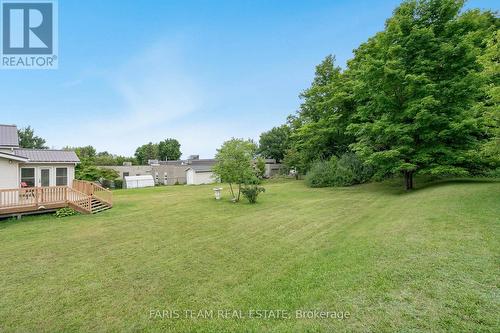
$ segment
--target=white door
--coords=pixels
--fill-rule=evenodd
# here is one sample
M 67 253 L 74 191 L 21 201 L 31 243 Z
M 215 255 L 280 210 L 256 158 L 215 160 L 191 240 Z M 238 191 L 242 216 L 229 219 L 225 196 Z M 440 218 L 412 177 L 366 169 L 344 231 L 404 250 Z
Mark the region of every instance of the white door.
M 194 183 L 194 171 L 191 169 L 187 171 L 186 178 L 186 183 L 189 185 Z
M 46 187 L 50 186 L 51 181 L 50 176 L 51 172 L 50 168 L 41 168 L 40 170 L 40 174 L 39 178 L 40 180 L 39 182 L 41 187 Z

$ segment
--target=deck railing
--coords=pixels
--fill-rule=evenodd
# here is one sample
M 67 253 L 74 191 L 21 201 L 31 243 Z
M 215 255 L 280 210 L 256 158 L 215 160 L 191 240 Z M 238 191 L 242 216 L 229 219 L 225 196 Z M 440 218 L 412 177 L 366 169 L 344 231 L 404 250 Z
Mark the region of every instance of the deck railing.
M 108 204 L 112 206 L 112 200 L 113 196 L 111 191 L 95 183 L 79 180 L 73 180 L 73 189 L 81 192 L 91 196 L 94 196 Z
M 5 214 L 38 210 L 43 209 L 51 209 L 69 206 L 83 213 L 92 213 L 94 208 L 99 207 L 99 202 L 102 202 L 110 207 L 112 206 L 112 192 L 96 184 L 84 181 L 75 180 L 72 187 L 66 186 L 38 187 L 10 189 L 0 189 L 0 214 Z
M 0 208 L 10 208 L 28 206 L 41 206 L 45 204 L 62 203 L 67 201 L 67 186 L 55 186 L 53 187 L 25 188 L 13 189 L 6 189 L 0 190 Z

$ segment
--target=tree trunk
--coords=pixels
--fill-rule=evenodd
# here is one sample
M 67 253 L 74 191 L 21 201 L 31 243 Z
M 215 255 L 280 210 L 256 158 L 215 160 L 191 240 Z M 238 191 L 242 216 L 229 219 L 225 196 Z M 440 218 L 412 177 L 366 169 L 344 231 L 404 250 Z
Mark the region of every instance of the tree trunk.
M 240 198 L 241 188 L 241 184 L 238 184 L 238 196 L 236 201 L 239 202 Z
M 234 192 L 232 186 L 232 185 L 233 184 L 229 183 L 231 194 L 234 199 L 235 197 Z
M 405 190 L 412 190 L 413 188 L 413 171 L 404 171 L 405 185 Z

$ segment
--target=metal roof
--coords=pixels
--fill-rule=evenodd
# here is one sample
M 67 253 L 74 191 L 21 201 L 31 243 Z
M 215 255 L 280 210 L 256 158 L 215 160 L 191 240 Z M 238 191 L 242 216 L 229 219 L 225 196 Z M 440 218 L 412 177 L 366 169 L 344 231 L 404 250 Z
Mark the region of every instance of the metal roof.
M 11 160 L 19 161 L 23 162 L 27 162 L 29 161 L 27 158 L 20 156 L 8 153 L 1 151 L 0 152 L 0 158 L 5 158 Z
M 186 171 L 190 169 L 194 170 L 196 172 L 211 172 L 212 170 L 212 165 L 190 165 L 186 170 Z
M 23 157 L 28 158 L 30 163 L 43 162 L 55 162 L 62 163 L 60 162 L 76 163 L 80 162 L 79 158 L 74 151 L 59 150 L 39 149 L 14 149 L 14 154 Z
M 17 127 L 14 125 L 0 125 L 0 146 L 9 147 L 18 147 L 19 145 L 19 140 L 18 136 Z

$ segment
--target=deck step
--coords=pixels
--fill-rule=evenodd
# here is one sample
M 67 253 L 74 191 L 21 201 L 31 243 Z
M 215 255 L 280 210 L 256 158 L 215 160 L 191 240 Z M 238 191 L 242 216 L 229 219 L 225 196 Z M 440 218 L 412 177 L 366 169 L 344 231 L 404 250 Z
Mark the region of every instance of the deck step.
M 111 207 L 110 205 L 96 198 L 93 198 L 91 203 L 92 203 L 91 213 L 94 214 L 110 209 Z
M 111 208 L 110 206 L 105 206 L 103 207 L 98 209 L 94 209 L 92 210 L 92 214 L 94 214 L 107 210 Z

